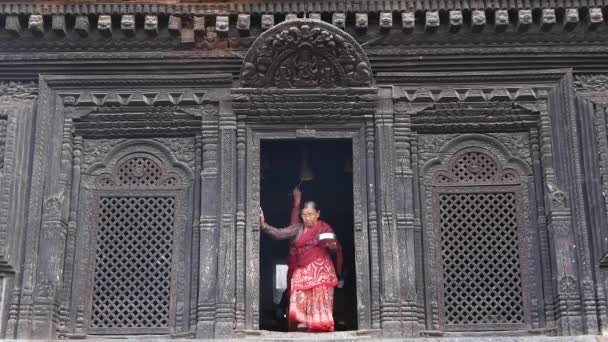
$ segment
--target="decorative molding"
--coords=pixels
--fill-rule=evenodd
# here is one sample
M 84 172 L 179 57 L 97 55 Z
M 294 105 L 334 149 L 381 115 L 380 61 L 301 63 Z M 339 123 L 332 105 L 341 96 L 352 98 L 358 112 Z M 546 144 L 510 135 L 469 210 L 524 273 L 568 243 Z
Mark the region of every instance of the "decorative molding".
M 300 19 L 284 22 L 263 33 L 254 43 L 247 53 L 241 71 L 241 83 L 243 87 L 314 88 L 327 88 L 361 86 L 371 86 L 373 81 L 370 63 L 364 51 L 351 36 L 331 25 L 314 19 Z
M 214 87 L 223 85 L 229 87 L 232 83 L 232 75 L 223 73 L 221 74 L 205 74 L 173 75 L 169 76 L 161 75 L 150 75 L 132 76 L 128 75 L 78 76 L 67 76 L 47 75 L 43 76 L 50 86 L 57 88 L 69 88 L 71 87 L 79 89 L 83 88 L 104 87 L 111 89 L 114 87 L 154 86 L 159 87 L 186 87 L 205 86 Z
M 49 14 L 104 14 L 108 13 L 127 14 L 131 13 L 172 15 L 193 14 L 202 15 L 247 13 L 247 14 L 271 12 L 285 14 L 307 12 L 379 12 L 422 11 L 432 9 L 440 10 L 463 9 L 534 9 L 555 7 L 554 3 L 548 0 L 544 0 L 527 6 L 523 3 L 515 3 L 504 0 L 497 1 L 485 0 L 481 1 L 473 7 L 470 2 L 460 0 L 450 3 L 433 0 L 427 3 L 417 3 L 400 1 L 382 2 L 371 0 L 363 0 L 354 2 L 337 0 L 315 1 L 310 2 L 283 0 L 275 1 L 267 0 L 259 1 L 253 0 L 223 3 L 211 1 L 198 1 L 178 3 L 151 3 L 143 1 L 139 2 L 135 1 L 126 3 L 85 0 L 78 1 L 64 1 L 68 3 L 27 3 L 15 1 L 0 4 L 0 14 L 32 13 Z M 576 8 L 603 6 L 608 4 L 605 0 L 597 2 L 589 0 L 576 0 L 571 3 L 571 7 Z
M 562 79 L 564 75 L 570 71 L 569 69 L 548 69 L 540 70 L 503 71 L 464 71 L 440 73 L 434 72 L 378 72 L 375 77 L 378 84 L 391 84 L 400 86 L 396 92 L 398 98 L 411 102 L 451 101 L 451 99 L 461 101 L 494 101 L 507 100 L 532 101 L 546 96 L 546 92 L 554 87 L 556 82 Z M 485 86 L 472 86 L 467 83 L 481 83 Z M 438 87 L 433 83 L 444 83 L 442 87 Z M 514 83 L 507 88 L 504 83 Z M 408 86 L 408 84 L 418 84 L 418 86 Z M 446 92 L 446 88 L 452 91 Z
M 315 117 L 320 121 L 328 120 L 341 121 L 357 118 L 361 120 L 367 115 L 371 115 L 375 113 L 378 100 L 377 88 L 346 88 L 324 89 L 288 89 L 266 88 L 255 89 L 247 88 L 232 88 L 232 105 L 234 113 L 248 120 L 264 120 L 297 122 L 298 121 L 315 121 Z
M 539 118 L 538 112 L 534 112 L 520 106 L 512 102 L 496 102 L 468 103 L 452 102 L 450 103 L 436 103 L 412 116 L 412 129 L 421 132 L 452 132 L 457 131 L 470 132 L 521 131 L 526 131 L 531 127 L 537 125 Z

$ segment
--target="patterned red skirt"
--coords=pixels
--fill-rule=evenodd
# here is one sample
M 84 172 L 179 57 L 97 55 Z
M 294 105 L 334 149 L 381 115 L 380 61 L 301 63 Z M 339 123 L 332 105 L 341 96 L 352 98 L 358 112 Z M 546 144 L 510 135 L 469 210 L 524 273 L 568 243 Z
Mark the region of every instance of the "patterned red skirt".
M 325 332 L 334 331 L 333 308 L 333 297 L 334 291 L 333 287 L 337 285 L 338 281 L 333 264 L 330 258 L 327 256 L 318 259 L 306 266 L 295 270 L 292 276 L 291 283 L 291 289 L 289 309 L 289 314 L 290 330 L 295 330 L 296 326 L 304 324 L 308 331 Z

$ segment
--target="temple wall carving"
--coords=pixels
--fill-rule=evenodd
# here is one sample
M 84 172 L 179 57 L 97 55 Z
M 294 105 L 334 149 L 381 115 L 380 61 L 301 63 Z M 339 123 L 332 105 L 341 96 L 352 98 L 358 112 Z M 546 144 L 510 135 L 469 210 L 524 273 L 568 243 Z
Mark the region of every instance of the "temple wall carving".
M 179 14 L 184 5 L 50 4 L 45 13 L 38 4 L 21 5 L 19 13 L 0 3 L 0 45 L 6 48 L 0 63 L 0 337 L 10 339 L 78 339 L 111 335 L 161 335 L 168 338 L 223 338 L 251 336 L 261 327 L 259 199 L 262 141 L 346 140 L 352 145 L 353 226 L 358 330 L 376 337 L 417 337 L 507 334 L 564 336 L 599 335 L 608 330 L 608 277 L 599 267 L 608 250 L 608 72 L 602 11 L 579 1 L 570 8 L 550 11 L 549 3 L 530 8 L 471 10 L 461 7 L 442 10 L 378 7 L 377 2 L 358 2 L 359 8 L 342 8 L 341 2 L 316 2 L 312 11 L 279 1 L 242 5 L 194 6 L 189 16 Z M 540 68 L 512 68 L 507 61 L 515 55 L 548 63 Z M 469 38 L 468 61 L 453 50 Z M 571 42 L 585 43 L 587 39 L 597 42 L 573 52 Z M 479 43 L 496 40 L 506 38 L 492 48 Z M 572 60 L 583 54 L 596 64 Z M 138 224 L 153 228 L 137 232 Z

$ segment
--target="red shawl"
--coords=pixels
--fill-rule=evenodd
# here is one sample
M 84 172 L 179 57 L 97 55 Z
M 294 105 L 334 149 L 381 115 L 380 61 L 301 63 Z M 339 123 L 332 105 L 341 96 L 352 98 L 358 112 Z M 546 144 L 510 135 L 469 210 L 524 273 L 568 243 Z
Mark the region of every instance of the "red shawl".
M 341 245 L 337 242 L 337 247 L 334 253 L 332 253 L 329 249 L 318 242 L 318 235 L 324 233 L 334 233 L 331 227 L 326 222 L 319 220 L 315 226 L 305 231 L 302 235 L 291 247 L 288 259 L 288 272 L 287 276 L 288 294 L 290 290 L 291 278 L 294 271 L 298 268 L 304 267 L 316 260 L 329 254 L 330 256 L 333 254 L 333 259 L 337 277 L 339 277 L 341 273 L 343 260 Z

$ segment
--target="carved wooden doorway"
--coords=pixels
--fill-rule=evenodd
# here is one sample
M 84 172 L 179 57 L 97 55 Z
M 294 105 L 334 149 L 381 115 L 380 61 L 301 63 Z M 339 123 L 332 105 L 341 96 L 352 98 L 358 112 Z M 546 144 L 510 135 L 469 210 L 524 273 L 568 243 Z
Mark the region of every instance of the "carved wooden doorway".
M 345 269 L 350 268 L 351 274 L 346 275 L 346 281 L 353 281 L 342 290 L 337 289 L 334 308 L 343 300 L 352 303 L 348 313 L 335 309 L 337 329 L 346 330 L 367 329 L 371 328 L 371 306 L 369 264 L 369 246 L 367 232 L 367 213 L 363 204 L 366 200 L 365 148 L 360 125 L 336 130 L 324 129 L 320 130 L 312 129 L 303 130 L 291 129 L 274 130 L 249 128 L 247 133 L 247 185 L 246 190 L 247 216 L 245 268 L 246 289 L 245 293 L 245 325 L 246 329 L 281 330 L 280 326 L 274 328 L 268 319 L 278 311 L 273 311 L 273 294 L 280 297 L 280 293 L 274 294 L 277 274 L 281 272 L 283 263 L 272 255 L 264 255 L 264 248 L 273 248 L 274 244 L 269 244 L 265 237 L 260 236 L 258 217 L 258 208 L 267 201 L 271 192 L 269 189 L 262 189 L 262 184 L 268 184 L 268 180 L 261 177 L 272 177 L 270 172 L 264 172 L 264 168 L 268 166 L 267 156 L 269 151 L 285 148 L 289 151 L 299 151 L 304 146 L 308 146 L 313 152 L 326 149 L 326 158 L 332 151 L 349 151 L 348 155 L 337 156 L 334 167 L 341 163 L 341 171 L 348 174 L 348 189 L 352 190 L 347 207 L 352 220 L 343 223 L 344 215 L 322 214 L 334 228 L 345 246 Z M 282 191 L 284 204 L 276 212 L 286 207 L 288 217 L 292 199 L 286 198 L 291 187 L 286 185 L 286 191 Z M 269 206 L 268 218 L 272 224 L 274 212 Z M 286 248 L 287 242 L 279 242 L 279 248 Z M 276 226 L 285 226 L 279 217 Z M 328 203 L 328 210 L 337 205 Z M 269 165 L 280 169 L 281 165 Z M 352 294 L 349 298 L 348 290 L 352 290 Z M 277 151 L 273 159 L 278 159 Z M 300 165 L 294 167 L 299 170 Z

